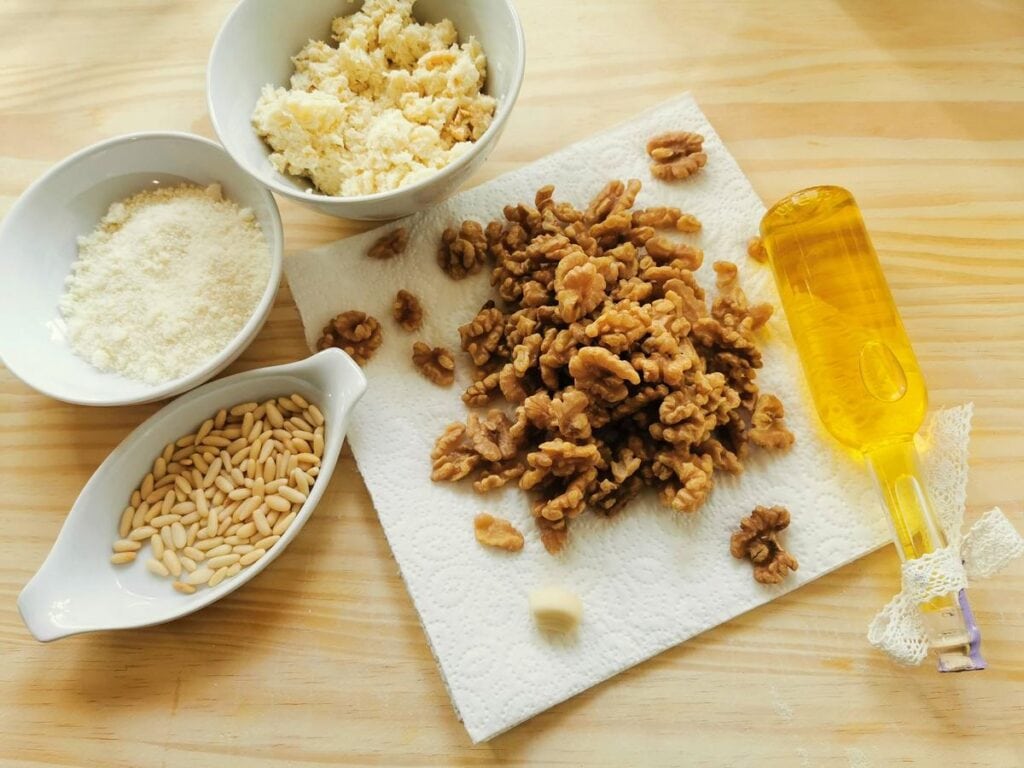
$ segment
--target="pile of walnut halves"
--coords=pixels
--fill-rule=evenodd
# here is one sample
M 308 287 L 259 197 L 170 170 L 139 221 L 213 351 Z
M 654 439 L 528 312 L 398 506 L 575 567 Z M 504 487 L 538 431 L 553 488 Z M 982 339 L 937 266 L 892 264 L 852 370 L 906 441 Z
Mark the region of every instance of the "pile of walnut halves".
M 739 473 L 750 444 L 779 450 L 793 444 L 793 435 L 784 427 L 782 403 L 774 396 L 760 394 L 754 377 L 762 362 L 754 333 L 771 317 L 770 305 L 749 305 L 738 284 L 735 264 L 716 262 L 717 295 L 710 307 L 693 273 L 703 261 L 702 251 L 658 233 L 658 229 L 693 232 L 700 222 L 672 207 L 632 210 L 641 182 L 610 182 L 583 212 L 552 199 L 552 186 L 539 190 L 534 205 L 506 206 L 503 221 L 494 221 L 482 230 L 487 243 L 460 243 L 464 232 L 476 242 L 480 227 L 471 221 L 447 232 L 437 259 L 471 272 L 490 260 L 498 302 L 489 302 L 460 331 L 462 346 L 476 366 L 475 382 L 462 396 L 468 406 L 482 406 L 498 398 L 515 406 L 471 414 L 466 423 L 452 423 L 438 439 L 433 452 L 433 480 L 457 481 L 471 475 L 481 493 L 516 479 L 520 487 L 537 494 L 532 508 L 546 549 L 556 553 L 565 545 L 568 521 L 589 508 L 606 516 L 618 512 L 645 486 L 656 488 L 663 502 L 684 513 L 697 510 L 711 491 L 714 471 Z

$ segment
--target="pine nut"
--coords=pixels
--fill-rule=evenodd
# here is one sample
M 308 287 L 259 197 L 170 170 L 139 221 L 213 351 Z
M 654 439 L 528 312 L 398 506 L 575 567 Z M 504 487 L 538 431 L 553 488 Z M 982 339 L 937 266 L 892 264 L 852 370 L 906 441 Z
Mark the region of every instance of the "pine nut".
M 221 544 L 206 551 L 206 558 L 212 558 L 231 553 L 231 545 L 227 544 Z
M 173 550 L 175 549 L 170 527 L 168 526 L 160 529 L 160 535 L 165 547 L 165 548 Z
M 272 534 L 272 527 L 268 522 L 264 512 L 264 507 L 262 506 L 253 511 L 252 518 L 257 531 L 263 536 L 268 536 Z M 278 497 L 269 497 L 273 499 Z
M 207 583 L 209 587 L 214 587 L 221 583 L 228 574 L 229 568 L 227 567 L 222 567 L 213 574 Z
M 163 499 L 160 514 L 165 515 L 169 513 L 176 500 L 176 498 L 173 490 L 168 490 Z
M 138 541 L 123 538 L 114 542 L 113 547 L 114 552 L 133 552 L 139 550 L 142 546 L 140 542 Z
M 245 481 L 245 477 L 242 471 L 238 467 L 233 467 L 229 473 L 233 484 L 237 487 L 244 486 Z
M 300 454 L 305 453 L 312 453 L 313 449 L 309 442 L 302 438 L 297 437 L 293 437 L 292 441 L 292 445 L 295 452 Z
M 232 441 L 224 437 L 211 435 L 206 437 L 201 441 L 201 445 L 219 448 L 223 448 L 229 445 Z
M 269 550 L 281 537 L 278 535 L 272 535 L 257 541 L 253 544 L 254 548 Z M 233 551 L 238 551 L 237 548 Z
M 318 466 L 320 463 L 320 458 L 312 453 L 301 453 L 296 456 L 300 464 L 304 463 L 316 465 Z
M 182 554 L 188 557 L 197 563 L 205 560 L 206 556 L 204 552 L 192 546 L 188 546 L 183 549 Z
M 253 545 L 244 544 L 240 544 L 232 547 L 232 552 L 239 555 L 243 555 L 247 553 L 252 551 L 257 548 Z
M 190 558 L 186 556 L 182 555 L 179 559 L 184 570 L 190 573 L 195 572 L 198 567 L 196 563 Z
M 292 401 L 290 397 L 278 397 L 276 403 L 279 409 L 284 413 L 293 413 L 299 410 L 298 406 Z
M 208 513 L 206 527 L 204 530 L 207 539 L 213 539 L 216 535 L 218 530 L 219 522 L 216 512 L 211 509 Z
M 146 568 L 155 575 L 166 577 L 170 575 L 168 568 L 159 560 L 151 558 L 146 563 Z
M 286 450 L 284 454 L 276 461 L 276 466 L 275 479 L 287 481 L 285 479 L 288 472 L 288 467 L 292 454 L 291 450 Z
M 179 592 L 185 594 L 194 594 L 196 590 L 195 586 L 190 585 L 176 580 L 173 584 L 173 588 Z
M 271 494 L 276 493 L 279 488 L 287 484 L 287 481 L 284 479 L 276 479 L 265 485 L 265 496 Z
M 142 541 L 148 538 L 158 531 L 151 526 L 144 525 L 134 529 L 129 535 L 128 538 L 135 541 Z
M 292 503 L 281 495 L 273 494 L 275 495 L 270 495 L 265 498 L 265 504 L 271 509 L 280 512 L 286 512 L 290 510 Z M 282 489 L 278 489 L 278 494 Z
M 240 560 L 240 558 L 243 556 L 235 553 L 231 553 L 208 559 L 205 565 L 210 568 L 216 570 L 222 567 L 227 567 Z
M 230 415 L 235 416 L 249 415 L 257 408 L 258 404 L 255 402 L 248 402 L 236 405 L 229 410 Z
M 283 497 L 292 503 L 303 504 L 306 500 L 306 495 L 301 493 L 301 492 L 288 486 L 283 486 L 278 489 L 277 494 L 282 497 Z
M 299 394 L 295 393 L 290 396 L 290 398 L 295 405 L 302 410 L 309 408 L 309 403 Z
M 272 402 L 268 402 L 266 405 L 266 414 L 268 422 L 275 428 L 281 428 L 284 422 L 283 416 L 277 406 Z
M 159 528 L 181 521 L 181 516 L 176 514 L 168 514 L 166 515 L 161 515 L 154 517 L 150 522 L 151 527 Z
M 307 410 L 311 420 L 312 424 L 319 427 L 323 425 L 325 421 L 323 414 L 316 405 L 310 404 Z
M 192 457 L 194 467 L 204 474 L 209 471 L 210 466 L 207 460 L 199 453 L 194 453 Z
M 166 464 L 171 462 L 171 457 L 175 449 L 175 444 L 172 442 L 166 445 L 162 453 L 162 457 L 165 463 Z
M 233 519 L 237 522 L 243 522 L 251 516 L 254 510 L 260 507 L 263 502 L 262 498 L 256 496 L 253 496 L 241 502 L 233 514 Z
M 196 543 L 195 548 L 201 551 L 208 552 L 223 543 L 223 538 L 219 537 L 215 537 Z
M 183 526 L 190 526 L 200 520 L 199 512 L 194 511 L 185 515 L 181 518 L 181 522 Z
M 162 538 L 159 534 L 155 534 L 150 537 L 150 545 L 153 552 L 153 556 L 158 559 L 162 558 L 165 548 Z
M 247 540 L 240 537 L 236 535 L 229 535 L 224 538 L 224 542 L 232 547 L 246 542 Z
M 309 495 L 309 485 L 305 473 L 295 468 L 290 474 L 291 482 L 295 484 L 297 491 L 305 497 Z
M 176 549 L 181 549 L 186 546 L 187 534 L 180 522 L 174 522 L 171 526 L 171 532 L 172 540 Z
M 175 478 L 175 486 L 180 490 L 187 495 L 191 495 L 193 489 L 187 478 L 182 475 L 177 475 Z
M 217 413 L 214 419 L 214 427 L 219 430 L 223 428 L 226 422 L 228 415 L 228 411 L 225 409 L 220 409 Z
M 270 482 L 276 478 L 276 463 L 272 455 L 266 461 L 263 465 L 262 476 L 266 482 Z
M 143 497 L 147 497 L 153 492 L 154 486 L 154 478 L 152 473 L 148 473 L 145 477 L 140 487 L 140 492 Z
M 219 473 L 222 466 L 222 462 L 219 456 L 211 461 L 203 479 L 203 487 L 206 488 L 213 484 Z
M 199 445 L 206 436 L 211 432 L 214 427 L 214 419 L 208 419 L 203 422 L 195 436 L 193 445 Z
M 266 552 L 266 550 L 260 549 L 256 549 L 242 556 L 238 562 L 243 566 L 247 566 L 259 560 Z
M 248 434 L 251 432 L 253 425 L 255 421 L 252 415 L 251 411 L 246 411 L 244 415 L 241 428 L 241 435 L 247 439 Z
M 281 513 L 274 510 L 270 510 L 266 516 L 268 524 L 272 527 L 277 521 L 281 517 Z
M 197 505 L 192 501 L 186 501 L 175 504 L 170 511 L 173 514 L 184 515 L 196 511 Z
M 236 534 L 240 539 L 249 539 L 256 531 L 255 523 L 249 522 L 244 524 L 239 528 L 237 529 Z
M 251 489 L 244 487 L 237 487 L 228 493 L 228 498 L 233 500 L 240 501 L 249 498 L 252 494 Z M 244 484 L 244 477 L 240 484 L 240 485 Z
M 185 584 L 196 586 L 206 583 L 213 575 L 213 571 L 209 568 L 204 566 L 196 569 L 190 573 L 184 579 Z
M 292 435 L 293 434 L 286 429 L 281 428 L 273 430 L 273 437 L 281 443 L 284 444 L 291 439 Z
M 166 549 L 161 558 L 162 561 L 168 569 L 171 574 L 176 578 L 182 573 L 182 564 L 177 554 L 172 550 Z
M 137 489 L 132 493 L 129 504 L 134 508 L 138 507 L 142 500 L 141 492 Z
M 297 512 L 290 512 L 288 515 L 281 519 L 273 526 L 272 531 L 274 535 L 282 535 L 288 528 L 296 517 Z
M 136 552 L 132 551 L 125 551 L 123 552 L 117 552 L 111 556 L 110 561 L 113 564 L 118 565 L 130 563 L 134 561 L 136 557 Z
M 186 546 L 192 546 L 196 542 L 200 526 L 198 522 L 193 522 L 186 531 Z
M 135 510 L 132 506 L 128 506 L 124 509 L 119 522 L 118 533 L 121 538 L 125 538 L 131 531 L 133 518 L 135 514 Z
M 135 510 L 131 522 L 131 528 L 137 528 L 141 526 L 145 523 L 145 518 L 149 510 L 149 504 L 143 501 Z
M 240 572 L 242 567 L 240 563 L 236 563 L 228 568 L 227 572 L 227 576 L 230 577 L 236 575 Z
M 231 527 L 232 523 L 230 516 L 219 524 L 217 532 L 217 536 L 223 536 L 228 530 Z
M 167 460 L 160 456 L 154 461 L 152 474 L 153 474 L 155 480 L 158 480 L 165 476 L 167 472 Z

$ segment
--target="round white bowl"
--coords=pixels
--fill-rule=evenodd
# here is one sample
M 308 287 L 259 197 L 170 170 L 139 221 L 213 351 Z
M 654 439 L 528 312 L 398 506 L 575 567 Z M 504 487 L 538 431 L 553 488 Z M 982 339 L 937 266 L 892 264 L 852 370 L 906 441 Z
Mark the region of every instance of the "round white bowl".
M 316 191 L 309 180 L 279 173 L 269 161 L 270 149 L 254 131 L 250 119 L 264 84 L 287 86 L 294 69 L 291 59 L 310 39 L 329 40 L 332 19 L 356 11 L 362 3 L 339 0 L 305 0 L 285 3 L 280 0 L 241 0 L 225 21 L 215 41 L 207 68 L 208 107 L 215 131 L 226 149 L 242 168 L 273 191 L 332 216 L 364 220 L 394 219 L 422 209 L 451 196 L 486 159 L 503 129 L 518 94 L 524 73 L 525 47 L 521 23 L 510 0 L 418 0 L 414 7 L 415 18 L 429 23 L 451 18 L 463 41 L 471 35 L 479 40 L 489 61 L 485 91 L 499 101 L 494 119 L 486 132 L 467 153 L 429 177 L 398 190 L 354 197 L 327 196 Z
M 258 333 L 269 314 L 282 276 L 283 233 L 279 213 L 272 195 L 243 172 L 220 146 L 202 137 L 181 133 L 137 133 L 111 139 L 87 148 L 63 160 L 29 187 L 7 214 L 0 226 L 0 345 L 1 360 L 15 376 L 42 393 L 70 403 L 110 406 L 154 401 L 187 391 L 211 378 L 237 358 Z M 188 182 L 203 185 L 221 183 L 225 196 L 241 206 L 252 208 L 267 241 L 271 260 L 270 279 L 252 316 L 225 349 L 190 374 L 156 386 L 98 369 L 75 354 L 61 332 L 62 323 L 58 307 L 72 263 L 77 258 L 77 237 L 91 233 L 111 204 L 149 187 Z

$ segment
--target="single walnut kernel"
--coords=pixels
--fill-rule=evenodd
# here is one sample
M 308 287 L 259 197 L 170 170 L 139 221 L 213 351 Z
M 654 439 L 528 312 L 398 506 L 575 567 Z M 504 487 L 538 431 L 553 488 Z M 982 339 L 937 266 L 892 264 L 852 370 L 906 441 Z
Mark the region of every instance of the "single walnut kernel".
M 451 351 L 443 347 L 431 347 L 424 342 L 418 341 L 413 345 L 412 359 L 414 364 L 421 374 L 438 386 L 450 386 L 454 381 L 454 375 L 455 363 Z
M 767 261 L 767 253 L 762 240 L 760 237 L 753 237 L 748 241 L 747 248 L 748 256 L 758 262 L 763 263 Z
M 647 152 L 654 162 L 650 166 L 651 173 L 657 178 L 664 181 L 681 180 L 687 178 L 695 173 L 707 163 L 707 156 L 702 150 L 703 138 L 700 134 L 680 131 L 661 134 L 650 139 L 647 144 Z
M 361 366 L 365 365 L 382 343 L 381 325 L 377 319 L 361 311 L 351 310 L 339 314 L 323 328 L 322 334 L 317 344 L 317 349 L 322 350 L 332 347 L 340 348 L 348 354 Z
M 633 210 L 640 183 L 610 181 L 583 210 L 554 199 L 554 187 L 541 187 L 532 202 L 505 206 L 504 217 L 481 229 L 493 266 L 490 277 L 496 296 L 459 330 L 462 346 L 474 362 L 473 382 L 462 396 L 468 407 L 495 405 L 485 416 L 473 412 L 462 425 L 451 425 L 439 439 L 432 455 L 435 480 L 470 478 L 476 491 L 485 492 L 514 481 L 531 495 L 531 510 L 546 551 L 557 554 L 567 544 L 570 521 L 589 509 L 603 515 L 617 514 L 646 487 L 655 490 L 665 505 L 687 515 L 699 509 L 713 489 L 715 471 L 738 473 L 751 446 L 779 446 L 781 410 L 759 389 L 755 375 L 763 363 L 755 334 L 772 313 L 769 304 L 750 304 L 739 285 L 738 269 L 728 261 L 715 263 L 717 296 L 708 298 L 693 273 L 704 259 L 700 249 L 668 238 L 666 230 L 693 232 L 700 228 L 697 220 L 668 205 Z M 699 138 L 680 140 L 695 150 L 699 150 Z
M 411 332 L 418 330 L 422 325 L 424 312 L 419 299 L 412 293 L 403 289 L 398 291 L 392 306 L 392 315 L 396 322 L 405 330 Z
M 367 255 L 371 258 L 382 260 L 390 259 L 404 252 L 408 242 L 408 231 L 403 227 L 399 227 L 385 234 L 375 241 L 368 251 Z
M 506 550 L 512 552 L 520 551 L 524 544 L 524 536 L 508 520 L 485 513 L 474 516 L 474 532 L 476 540 L 483 545 Z
M 778 584 L 784 579 L 788 571 L 798 570 L 798 561 L 783 549 L 777 535 L 790 525 L 790 513 L 785 507 L 777 506 L 769 507 L 757 506 L 750 515 L 741 521 L 739 530 L 733 533 L 730 544 L 731 555 L 738 559 L 748 558 L 753 565 L 754 580 L 764 584 Z
M 784 407 L 777 396 L 769 394 L 761 394 L 757 399 L 751 420 L 751 427 L 748 434 L 751 442 L 760 447 L 777 450 L 787 449 L 794 443 L 795 437 L 784 424 Z
M 444 231 L 437 255 L 437 261 L 446 274 L 453 279 L 459 280 L 479 271 L 487 257 L 488 243 L 483 228 L 475 221 L 468 220 L 463 222 L 459 229 L 449 228 Z

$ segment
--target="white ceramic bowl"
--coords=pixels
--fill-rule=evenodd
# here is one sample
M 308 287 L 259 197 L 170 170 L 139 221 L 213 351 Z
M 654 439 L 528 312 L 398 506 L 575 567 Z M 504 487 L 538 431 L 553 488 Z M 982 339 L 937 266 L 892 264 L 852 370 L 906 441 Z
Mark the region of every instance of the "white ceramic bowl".
M 103 141 L 65 159 L 32 184 L 10 210 L 0 226 L 0 329 L 0 356 L 7 368 L 25 383 L 43 393 L 66 402 L 90 405 L 120 405 L 153 401 L 184 392 L 211 378 L 235 359 L 256 336 L 270 312 L 281 278 L 283 239 L 280 216 L 272 195 L 239 169 L 226 152 L 211 140 L 184 133 L 138 133 Z M 254 211 L 269 246 L 271 261 L 270 279 L 252 316 L 227 347 L 201 367 L 183 377 L 156 386 L 99 370 L 75 354 L 60 334 L 58 302 L 65 289 L 65 279 L 77 254 L 76 237 L 91 233 L 111 204 L 151 186 L 187 182 L 204 185 L 220 183 L 227 198 Z
M 29 631 L 42 642 L 84 632 L 146 626 L 169 621 L 202 608 L 239 588 L 270 564 L 298 534 L 327 488 L 341 448 L 352 409 L 366 388 L 366 379 L 357 365 L 341 350 L 329 349 L 296 363 L 250 371 L 212 382 L 168 404 L 126 437 L 99 467 L 79 495 L 48 557 L 18 597 L 18 608 Z M 259 401 L 296 392 L 320 407 L 325 417 L 325 446 L 318 477 L 293 523 L 262 559 L 212 588 L 202 587 L 193 595 L 178 594 L 169 579 L 152 575 L 143 565 L 149 551 L 130 565 L 112 565 L 109 561 L 121 511 L 131 494 L 166 444 L 188 433 L 221 408 L 249 401 Z
M 499 100 L 493 123 L 469 152 L 428 178 L 398 190 L 356 197 L 326 196 L 315 191 L 308 180 L 279 173 L 268 160 L 269 148 L 254 132 L 250 119 L 264 84 L 286 86 L 294 69 L 291 59 L 310 39 L 329 40 L 332 18 L 357 11 L 362 3 L 342 0 L 303 0 L 294 3 L 281 0 L 241 0 L 225 21 L 215 41 L 207 68 L 208 106 L 214 128 L 224 147 L 245 171 L 277 193 L 336 217 L 367 220 L 391 219 L 410 214 L 449 197 L 486 159 L 503 129 L 518 94 L 524 73 L 525 51 L 522 27 L 510 0 L 417 0 L 414 9 L 415 18 L 429 23 L 451 18 L 463 40 L 471 34 L 480 41 L 489 62 L 485 91 Z

